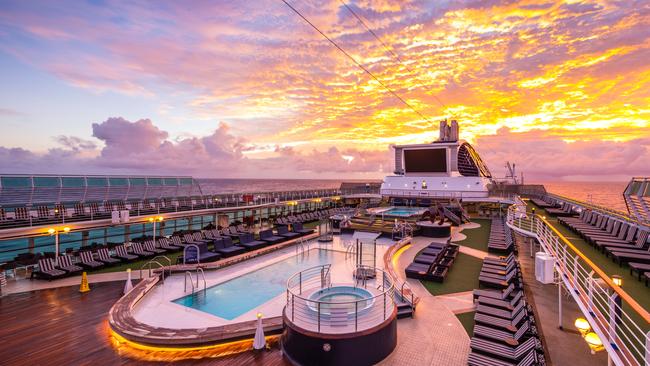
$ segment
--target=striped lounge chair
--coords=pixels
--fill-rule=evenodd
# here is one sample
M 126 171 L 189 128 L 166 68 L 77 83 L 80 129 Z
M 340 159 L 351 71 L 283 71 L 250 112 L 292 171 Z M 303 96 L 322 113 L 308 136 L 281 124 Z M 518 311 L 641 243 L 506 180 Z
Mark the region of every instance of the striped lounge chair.
M 119 245 L 115 247 L 115 252 L 117 253 L 113 256 L 123 261 L 129 261 L 133 260 L 138 259 L 138 256 L 136 255 L 129 254 L 125 245 Z
M 166 250 L 164 249 L 160 249 L 155 247 L 153 240 L 148 240 L 144 242 L 144 249 L 149 252 L 156 253 L 154 254 L 159 254 L 166 253 Z
M 90 269 L 95 269 L 100 268 L 104 266 L 104 263 L 94 260 L 92 252 L 89 250 L 85 250 L 87 251 L 82 251 L 79 253 L 80 259 L 80 265 L 85 268 Z
M 109 265 L 116 264 L 122 262 L 118 259 L 114 258 L 111 257 L 107 248 L 100 248 L 97 252 L 99 261 L 107 265 Z
M 56 268 L 53 258 L 45 258 L 38 261 L 38 271 L 32 272 L 32 278 L 35 276 L 44 278 L 50 280 L 60 278 L 66 275 L 67 273 L 60 269 Z
M 59 265 L 58 267 L 63 270 L 71 274 L 77 273 L 82 271 L 84 269 L 83 268 L 74 264 L 72 260 L 72 256 L 70 255 L 66 255 L 64 256 L 59 256 L 58 261 Z
M 144 258 L 153 256 L 156 254 L 153 252 L 151 252 L 144 249 L 142 243 L 136 242 L 132 242 L 131 247 L 132 253 L 140 257 Z

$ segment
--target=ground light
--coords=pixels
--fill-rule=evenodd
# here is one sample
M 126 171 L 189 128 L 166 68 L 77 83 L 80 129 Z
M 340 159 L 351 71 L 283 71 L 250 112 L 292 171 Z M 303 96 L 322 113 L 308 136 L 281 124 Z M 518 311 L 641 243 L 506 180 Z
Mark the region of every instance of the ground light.
M 604 348 L 603 344 L 599 336 L 595 332 L 591 331 L 591 327 L 589 323 L 586 319 L 582 318 L 577 318 L 574 323 L 575 327 L 580 331 L 581 335 L 588 345 L 590 349 L 592 354 L 594 354 L 599 351 L 602 351 Z
M 590 325 L 586 319 L 582 318 L 577 318 L 574 323 L 575 327 L 579 330 L 583 338 L 585 334 L 591 330 L 591 329 Z

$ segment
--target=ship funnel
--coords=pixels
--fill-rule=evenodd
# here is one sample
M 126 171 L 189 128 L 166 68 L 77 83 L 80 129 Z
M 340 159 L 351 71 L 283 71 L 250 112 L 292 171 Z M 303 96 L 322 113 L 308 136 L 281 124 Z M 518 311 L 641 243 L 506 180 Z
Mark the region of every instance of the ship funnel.
M 439 137 L 438 141 L 443 142 L 455 142 L 459 140 L 459 126 L 456 120 L 452 120 L 450 125 L 446 119 L 441 121 L 440 122 Z

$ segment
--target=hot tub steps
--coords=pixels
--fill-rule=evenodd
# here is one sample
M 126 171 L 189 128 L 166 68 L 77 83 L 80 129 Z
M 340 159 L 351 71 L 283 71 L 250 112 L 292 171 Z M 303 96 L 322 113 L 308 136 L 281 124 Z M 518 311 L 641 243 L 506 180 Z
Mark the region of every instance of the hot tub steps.
M 409 303 L 404 301 L 397 298 L 396 297 L 395 302 L 395 303 L 397 307 L 397 318 L 400 319 L 402 318 L 413 317 L 414 311 L 412 307 Z

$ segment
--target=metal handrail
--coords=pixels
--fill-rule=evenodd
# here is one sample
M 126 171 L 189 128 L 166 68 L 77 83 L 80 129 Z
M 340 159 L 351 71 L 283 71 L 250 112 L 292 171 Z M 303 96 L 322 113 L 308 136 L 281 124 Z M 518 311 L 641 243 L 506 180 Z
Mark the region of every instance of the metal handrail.
M 616 300 L 617 297 L 623 300 L 645 321 L 644 328 L 650 323 L 650 314 L 622 289 L 614 284 L 610 278 L 542 216 L 536 215 L 532 217 L 521 215 L 521 205 L 513 205 L 508 210 L 507 225 L 519 233 L 536 238 L 539 242 L 542 249 L 556 260 L 555 267 L 562 281 L 595 331 L 603 341 L 603 345 L 608 351 L 613 362 L 618 365 L 641 365 L 650 361 L 650 336 L 644 330 Z
M 207 284 L 203 268 L 199 267 L 197 267 L 196 272 L 197 272 L 196 277 L 197 284 L 196 286 L 198 289 L 199 279 L 198 274 L 201 273 L 203 281 L 204 287 L 204 291 L 208 290 L 207 289 Z
M 331 287 L 331 280 L 330 265 L 326 264 L 309 268 L 293 275 L 287 282 L 285 317 L 293 324 L 304 329 L 320 333 L 337 334 L 369 329 L 382 323 L 394 312 L 395 306 L 393 299 L 394 284 L 390 275 L 382 270 L 374 267 L 364 267 L 365 271 L 371 269 L 379 291 L 368 289 L 372 296 L 358 300 L 344 301 L 325 301 L 310 298 L 310 295 Z
M 158 268 L 162 268 L 162 281 L 164 284 L 165 277 L 164 266 L 160 263 L 159 262 L 154 260 L 155 258 L 142 265 L 140 269 L 140 279 L 142 280 L 143 277 L 142 274 L 143 269 L 148 266 L 148 277 L 151 277 L 151 265 L 155 264 L 158 265 Z
M 184 276 L 184 292 L 187 292 L 187 279 L 189 275 L 190 283 L 192 288 L 192 292 L 191 293 L 193 294 L 195 290 L 194 284 L 192 279 L 192 275 L 190 271 L 185 271 Z
M 168 266 L 171 266 L 172 264 L 172 262 L 170 258 L 164 255 L 158 255 L 151 260 L 155 260 L 159 258 L 165 259 L 168 263 Z

